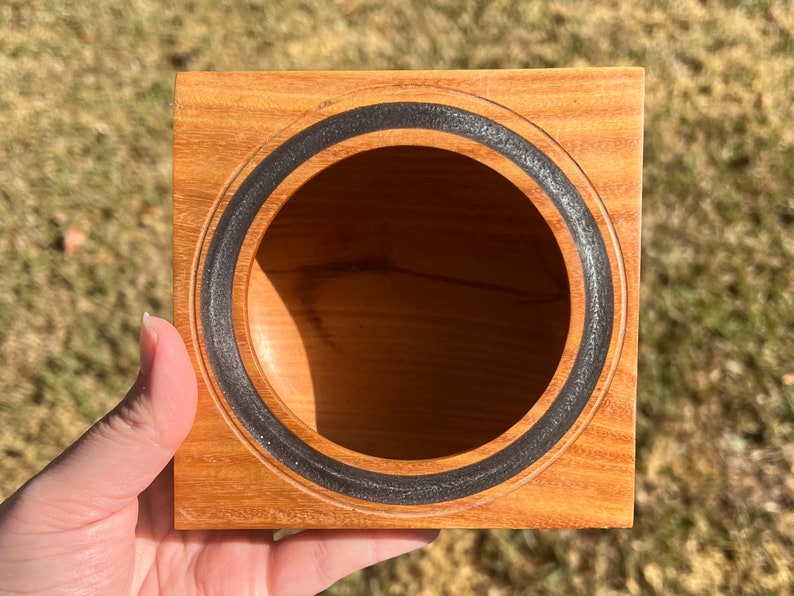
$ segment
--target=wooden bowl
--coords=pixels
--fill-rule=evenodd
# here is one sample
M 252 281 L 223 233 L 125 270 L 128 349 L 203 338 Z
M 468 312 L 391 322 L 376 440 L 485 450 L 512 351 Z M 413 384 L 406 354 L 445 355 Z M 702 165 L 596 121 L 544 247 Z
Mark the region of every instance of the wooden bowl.
M 643 77 L 639 68 L 543 71 L 376 73 L 180 73 L 175 100 L 174 179 L 174 317 L 192 355 L 201 387 L 195 427 L 175 458 L 175 523 L 179 528 L 436 527 L 546 527 L 627 526 L 632 521 Z

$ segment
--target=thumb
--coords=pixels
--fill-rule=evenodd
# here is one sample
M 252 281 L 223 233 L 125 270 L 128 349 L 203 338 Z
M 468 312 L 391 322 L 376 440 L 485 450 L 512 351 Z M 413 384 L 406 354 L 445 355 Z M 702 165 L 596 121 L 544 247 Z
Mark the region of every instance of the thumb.
M 83 518 L 83 523 L 102 518 L 120 510 L 147 488 L 168 463 L 189 431 L 195 415 L 197 398 L 196 378 L 185 346 L 177 330 L 167 321 L 144 314 L 141 328 L 140 343 L 141 370 L 137 381 L 120 404 L 90 429 L 71 447 L 50 465 L 30 488 L 49 501 L 50 506 L 57 509 L 59 499 L 66 510 Z

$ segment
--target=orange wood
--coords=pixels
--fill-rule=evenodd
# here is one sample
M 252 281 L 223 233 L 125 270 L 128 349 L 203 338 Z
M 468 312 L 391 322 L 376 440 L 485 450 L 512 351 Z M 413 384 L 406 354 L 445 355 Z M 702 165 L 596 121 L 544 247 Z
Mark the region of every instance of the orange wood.
M 196 423 L 175 459 L 175 525 L 179 528 L 475 527 L 628 527 L 633 519 L 634 465 L 643 106 L 643 71 L 635 68 L 510 71 L 179 73 L 176 86 L 174 132 L 174 319 L 190 351 L 200 384 Z M 569 431 L 525 471 L 497 485 L 467 496 L 431 504 L 395 505 L 357 499 L 319 486 L 271 456 L 260 438 L 250 436 L 231 409 L 208 362 L 201 316 L 201 288 L 208 247 L 233 196 L 254 168 L 297 133 L 351 109 L 393 102 L 432 102 L 481 115 L 528 139 L 557 165 L 578 190 L 606 245 L 615 301 L 611 343 L 595 390 Z M 509 445 L 538 421 L 556 398 L 571 371 L 585 331 L 584 278 L 578 250 L 564 220 L 541 188 L 507 157 L 472 140 L 436 130 L 406 127 L 358 135 L 324 149 L 294 168 L 262 206 L 246 232 L 235 267 L 232 297 L 235 344 L 259 397 L 293 435 L 329 458 L 364 470 L 399 475 L 442 473 L 482 461 Z

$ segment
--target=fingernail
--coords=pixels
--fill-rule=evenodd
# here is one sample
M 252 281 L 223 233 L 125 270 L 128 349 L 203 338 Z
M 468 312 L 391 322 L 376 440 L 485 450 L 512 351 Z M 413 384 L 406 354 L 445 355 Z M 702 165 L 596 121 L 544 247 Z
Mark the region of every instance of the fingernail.
M 142 320 L 140 339 L 140 365 L 142 374 L 148 376 L 153 366 L 157 341 L 157 335 L 152 325 L 150 316 L 148 312 L 144 312 Z

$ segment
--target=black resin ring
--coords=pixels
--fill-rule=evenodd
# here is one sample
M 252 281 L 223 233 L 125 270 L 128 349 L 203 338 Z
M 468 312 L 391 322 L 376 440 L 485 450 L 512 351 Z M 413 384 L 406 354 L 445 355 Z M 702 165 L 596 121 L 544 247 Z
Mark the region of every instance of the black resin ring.
M 526 470 L 560 441 L 582 413 L 597 386 L 606 361 L 612 336 L 614 297 L 613 278 L 606 245 L 594 217 L 571 181 L 547 155 L 521 136 L 493 120 L 456 107 L 428 102 L 395 102 L 363 106 L 328 117 L 300 131 L 271 152 L 242 183 L 222 213 L 206 255 L 200 291 L 200 316 L 207 360 L 226 401 L 245 430 L 276 460 L 310 482 L 342 495 L 374 503 L 397 505 L 428 505 L 460 499 L 493 488 Z M 574 364 L 559 394 L 533 426 L 501 450 L 474 463 L 448 471 L 417 475 L 394 475 L 358 468 L 328 457 L 297 437 L 274 415 L 257 392 L 245 368 L 235 338 L 232 311 L 232 300 L 235 265 L 248 230 L 262 205 L 285 178 L 301 164 L 331 146 L 360 135 L 388 129 L 422 129 L 454 134 L 484 145 L 509 159 L 535 181 L 560 213 L 568 229 L 581 262 L 584 286 L 584 329 Z

